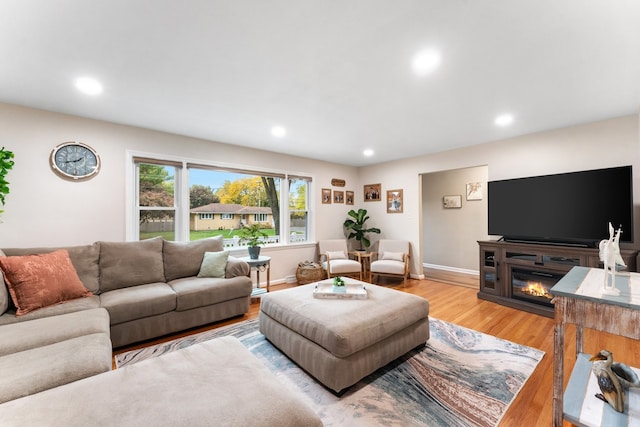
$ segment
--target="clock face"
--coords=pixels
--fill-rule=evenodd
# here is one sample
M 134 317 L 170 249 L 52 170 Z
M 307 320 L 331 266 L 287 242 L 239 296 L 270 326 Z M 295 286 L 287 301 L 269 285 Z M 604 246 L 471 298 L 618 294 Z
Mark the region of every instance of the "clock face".
M 52 150 L 50 161 L 52 169 L 59 175 L 64 178 L 75 180 L 87 179 L 93 177 L 99 172 L 100 166 L 100 159 L 96 152 L 88 145 L 76 142 L 70 142 L 61 144 Z

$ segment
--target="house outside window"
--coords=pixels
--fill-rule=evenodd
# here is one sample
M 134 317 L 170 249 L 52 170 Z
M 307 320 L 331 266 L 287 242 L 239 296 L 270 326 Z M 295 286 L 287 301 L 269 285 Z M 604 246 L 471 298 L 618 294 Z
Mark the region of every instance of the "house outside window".
M 141 240 L 157 236 L 170 240 L 184 241 L 201 239 L 222 234 L 226 248 L 241 245 L 237 234 L 243 226 L 258 222 L 267 235 L 266 244 L 305 242 L 309 239 L 309 224 L 308 195 L 311 178 L 275 173 L 224 168 L 208 165 L 195 164 L 174 159 L 167 160 L 132 156 L 135 173 L 135 195 L 133 220 L 127 231 L 127 235 Z

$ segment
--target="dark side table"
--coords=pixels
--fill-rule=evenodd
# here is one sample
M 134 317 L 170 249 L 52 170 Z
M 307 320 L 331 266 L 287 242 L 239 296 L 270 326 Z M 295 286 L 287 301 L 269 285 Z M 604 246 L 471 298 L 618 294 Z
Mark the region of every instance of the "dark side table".
M 252 297 L 265 293 L 265 288 L 260 288 L 260 272 L 266 272 L 266 292 L 269 292 L 270 284 L 270 265 L 271 257 L 265 256 L 259 256 L 256 260 L 249 257 L 241 257 L 240 259 L 248 264 L 251 268 L 251 269 L 256 271 L 256 287 L 252 293 Z

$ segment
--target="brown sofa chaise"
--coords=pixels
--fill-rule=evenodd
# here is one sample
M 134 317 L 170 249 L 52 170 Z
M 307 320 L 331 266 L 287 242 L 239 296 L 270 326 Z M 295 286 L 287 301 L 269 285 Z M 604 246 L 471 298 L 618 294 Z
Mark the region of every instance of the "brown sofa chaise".
M 111 369 L 112 347 L 117 347 L 244 314 L 249 308 L 252 283 L 249 274 L 249 266 L 243 261 L 229 257 L 224 268 L 224 277 L 198 277 L 205 252 L 223 252 L 222 237 L 216 237 L 187 243 L 171 242 L 158 238 L 135 242 L 99 242 L 89 245 L 64 248 L 82 285 L 91 291 L 91 295 L 43 307 L 18 316 L 9 290 L 0 274 L 0 375 L 3 379 L 0 385 L 0 403 L 67 383 Z M 32 254 L 50 254 L 61 248 L 16 248 L 0 250 L 0 255 L 16 261 L 21 259 L 11 257 Z
M 249 426 L 254 425 L 288 427 L 313 427 L 322 425 L 320 418 L 293 392 L 289 390 L 234 337 L 222 337 L 105 373 L 68 384 L 27 397 L 0 404 L 0 425 L 7 427 L 40 426 L 117 426 L 122 427 L 161 426 Z

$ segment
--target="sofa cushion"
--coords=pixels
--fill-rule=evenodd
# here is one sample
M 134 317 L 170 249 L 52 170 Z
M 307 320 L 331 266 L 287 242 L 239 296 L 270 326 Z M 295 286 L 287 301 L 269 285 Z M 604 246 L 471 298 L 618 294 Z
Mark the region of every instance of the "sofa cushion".
M 150 239 L 133 242 L 100 242 L 100 256 L 99 260 L 100 270 L 100 293 L 127 287 L 165 281 L 163 262 L 163 240 L 160 236 Z
M 205 252 L 197 277 L 225 278 L 226 266 L 229 255 L 229 251 L 223 251 L 219 252 Z
M 253 286 L 250 278 L 243 276 L 227 279 L 219 278 L 198 278 L 194 277 L 177 279 L 168 283 L 177 295 L 177 302 L 176 311 L 183 311 L 219 303 L 239 298 L 248 298 L 252 291 Z
M 100 295 L 101 306 L 107 309 L 109 313 L 111 325 L 170 312 L 176 309 L 176 294 L 168 284 L 160 282 L 113 290 Z
M 0 356 L 6 355 L 39 347 L 81 336 L 96 333 L 110 334 L 109 312 L 102 308 L 96 308 L 39 319 L 7 325 L 0 328 Z
M 0 274 L 0 315 L 6 312 L 8 308 L 9 304 L 9 295 L 8 290 L 4 281 L 3 274 Z M 4 253 L 0 248 L 0 257 L 5 257 Z
M 0 316 L 0 325 L 10 324 L 31 321 L 31 320 L 43 318 L 92 309 L 100 308 L 100 300 L 98 295 L 94 295 L 88 297 L 75 299 L 68 301 L 63 304 L 58 304 L 45 307 L 30 312 L 21 316 L 15 316 L 15 307 L 10 307 L 6 313 Z
M 46 254 L 42 254 L 6 257 L 0 257 L 0 267 L 3 271 L 13 302 L 17 308 L 16 315 L 19 316 L 40 308 L 74 299 L 92 295 L 79 278 L 66 249 L 62 249 Z
M 184 242 L 164 241 L 163 248 L 163 257 L 165 278 L 167 282 L 178 278 L 194 276 L 198 275 L 203 258 L 205 252 L 218 252 L 223 250 L 223 239 L 221 235 L 213 237 L 189 242 Z
M 112 348 L 108 334 L 98 333 L 79 337 L 32 349 L 0 357 L 0 370 L 2 377 L 0 384 L 0 403 L 6 402 L 24 396 L 30 395 L 84 378 L 112 370 Z
M 4 251 L 7 256 L 17 256 L 33 254 L 40 254 L 49 253 L 61 249 L 66 249 L 80 279 L 88 290 L 94 293 L 98 293 L 99 289 L 98 281 L 99 279 L 99 268 L 98 264 L 99 252 L 99 246 L 97 242 L 89 245 L 62 247 L 46 247 L 24 248 L 5 248 Z
M 227 260 L 225 272 L 225 278 L 231 278 L 241 276 L 249 276 L 250 272 L 250 268 L 249 264 L 242 260 L 234 257 L 230 255 Z
M 5 420 L 4 427 L 27 426 L 90 426 L 103 425 L 123 427 L 156 426 L 250 426 L 255 425 L 289 427 L 297 426 L 320 427 L 323 423 L 298 392 L 285 385 L 234 337 L 222 337 L 153 358 L 103 374 L 0 405 L 0 419 Z

